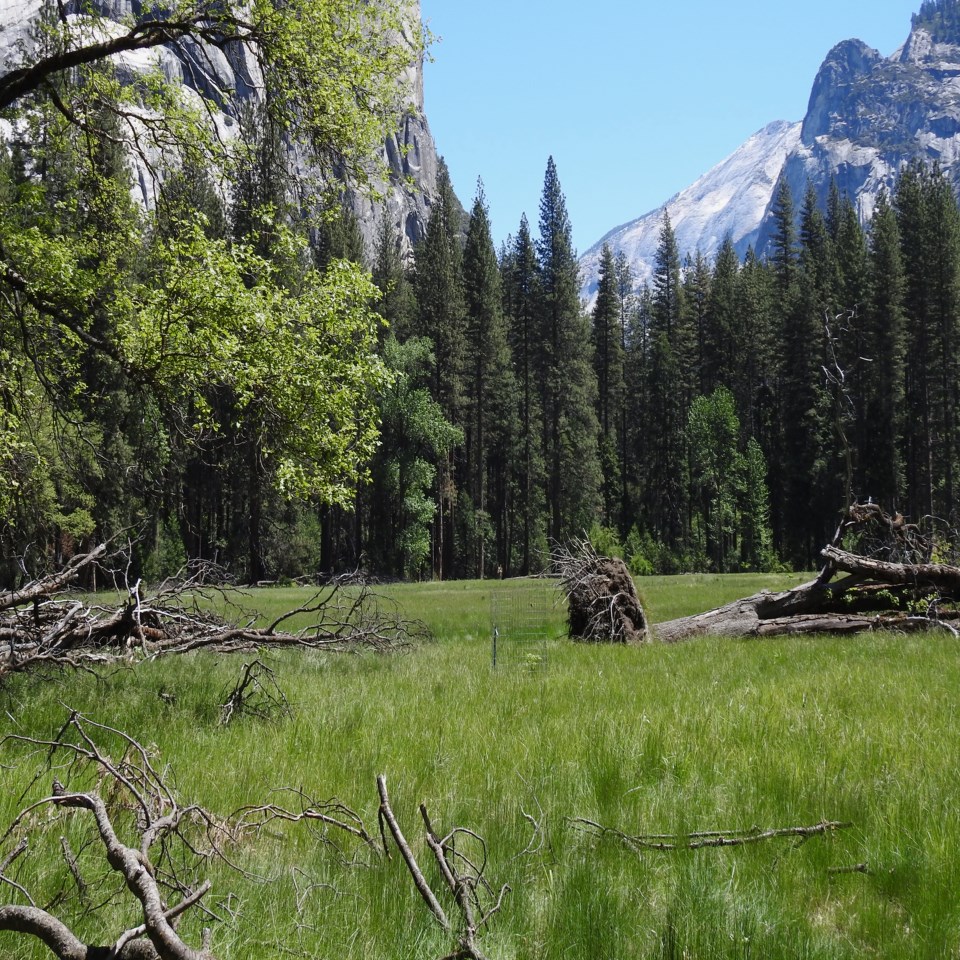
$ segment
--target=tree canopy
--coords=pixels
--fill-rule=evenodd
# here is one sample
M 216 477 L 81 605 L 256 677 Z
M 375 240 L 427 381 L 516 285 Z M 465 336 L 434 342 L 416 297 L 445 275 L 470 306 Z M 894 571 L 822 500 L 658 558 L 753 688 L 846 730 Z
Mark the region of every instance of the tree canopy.
M 403 74 L 423 52 L 418 24 L 406 24 L 400 0 L 288 0 L 146 3 L 122 22 L 104 17 L 99 6 L 85 1 L 72 5 L 45 3 L 29 40 L 0 71 L 0 119 L 0 273 L 0 462 L 7 480 L 0 495 L 0 523 L 6 548 L 18 548 L 54 529 L 80 539 L 98 527 L 99 535 L 164 510 L 176 517 L 174 449 L 208 450 L 217 436 L 245 437 L 251 472 L 285 496 L 348 504 L 377 444 L 377 395 L 390 378 L 377 353 L 381 317 L 371 308 L 378 292 L 362 268 L 338 259 L 319 269 L 308 249 L 310 231 L 300 211 L 315 205 L 304 190 L 339 191 L 344 181 L 363 182 L 374 168 L 371 156 L 403 112 Z M 142 503 L 121 517 L 91 510 L 94 489 L 120 470 L 134 478 Z M 256 186 L 245 187 L 268 138 L 275 144 L 273 165 Z M 204 83 L 182 84 L 169 64 L 204 64 Z M 152 182 L 146 207 L 131 200 L 133 171 Z M 207 207 L 175 202 L 186 181 L 194 194 L 206 183 Z M 292 182 L 293 157 L 311 172 L 309 184 Z M 243 217 L 223 214 L 242 203 Z

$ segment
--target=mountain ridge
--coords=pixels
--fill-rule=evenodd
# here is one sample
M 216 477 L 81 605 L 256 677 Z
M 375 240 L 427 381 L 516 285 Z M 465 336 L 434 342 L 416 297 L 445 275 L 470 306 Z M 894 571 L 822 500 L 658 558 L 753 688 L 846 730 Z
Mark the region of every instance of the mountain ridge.
M 786 179 L 799 206 L 810 182 L 820 203 L 825 206 L 832 180 L 854 202 L 862 222 L 870 218 L 881 190 L 892 191 L 901 167 L 915 159 L 939 164 L 958 189 L 960 185 L 960 0 L 927 1 L 911 19 L 910 32 L 902 46 L 887 58 L 857 38 L 840 41 L 829 51 L 814 78 L 805 118 L 794 126 L 778 120 L 752 136 L 740 148 L 657 209 L 610 230 L 581 257 L 582 296 L 591 305 L 595 291 L 600 252 L 604 242 L 625 253 L 640 284 L 651 277 L 663 211 L 670 215 L 682 256 L 698 251 L 710 258 L 728 231 L 741 257 L 751 245 L 761 257 L 766 252 L 772 232 L 772 202 L 778 181 Z M 754 182 L 752 200 L 744 196 L 749 184 L 748 172 L 741 168 L 752 160 L 765 171 L 761 186 Z M 695 211 L 706 190 L 715 198 L 728 194 L 729 202 L 712 211 Z M 797 137 L 790 145 L 762 135 L 782 123 Z M 731 175 L 732 158 L 738 158 L 735 175 Z

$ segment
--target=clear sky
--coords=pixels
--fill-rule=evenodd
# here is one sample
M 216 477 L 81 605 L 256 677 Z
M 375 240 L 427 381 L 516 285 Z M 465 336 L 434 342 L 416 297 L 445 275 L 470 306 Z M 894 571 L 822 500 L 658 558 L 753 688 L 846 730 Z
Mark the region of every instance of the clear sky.
M 752 134 L 773 120 L 801 120 L 815 75 L 826 54 L 836 42 L 855 36 L 888 56 L 904 42 L 920 0 L 637 0 L 421 0 L 423 18 L 438 39 L 425 72 L 426 112 L 440 153 L 446 158 L 457 194 L 469 210 L 479 176 L 483 179 L 497 243 L 515 231 L 525 211 L 536 236 L 539 199 L 548 155 L 554 155 L 573 226 L 574 241 L 581 254 L 611 228 L 656 208 L 732 152 Z

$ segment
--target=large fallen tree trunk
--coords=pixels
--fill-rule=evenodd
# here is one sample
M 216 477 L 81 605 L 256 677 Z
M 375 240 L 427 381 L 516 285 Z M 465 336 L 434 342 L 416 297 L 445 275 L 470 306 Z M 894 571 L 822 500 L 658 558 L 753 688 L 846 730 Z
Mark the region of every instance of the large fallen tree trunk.
M 656 639 L 670 643 L 705 635 L 758 637 L 789 633 L 852 633 L 881 629 L 916 630 L 940 625 L 956 633 L 952 621 L 960 621 L 960 567 L 931 561 L 935 541 L 898 515 L 891 517 L 873 503 L 852 505 L 832 542 L 821 553 L 826 565 L 814 580 L 780 593 L 765 591 L 706 612 L 661 623 L 654 628 Z M 858 552 L 842 549 L 845 537 L 857 540 Z

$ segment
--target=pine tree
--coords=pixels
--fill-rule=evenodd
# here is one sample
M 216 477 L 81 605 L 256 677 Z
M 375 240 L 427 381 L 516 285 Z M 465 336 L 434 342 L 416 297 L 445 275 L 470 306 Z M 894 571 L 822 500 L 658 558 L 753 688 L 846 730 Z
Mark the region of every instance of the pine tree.
M 740 336 L 741 317 L 737 298 L 740 264 L 731 239 L 728 234 L 722 243 L 717 255 L 705 311 L 703 342 L 703 370 L 701 391 L 706 395 L 722 384 L 731 389 L 736 397 L 739 415 L 743 417 L 745 405 L 749 411 L 749 403 L 745 403 L 742 372 L 745 363 L 756 348 L 756 344 Z
M 885 192 L 881 192 L 871 222 L 869 256 L 869 295 L 865 310 L 864 333 L 864 356 L 869 360 L 861 381 L 861 425 L 859 431 L 858 487 L 861 497 L 868 496 L 888 510 L 901 508 L 904 482 L 902 445 L 904 386 L 904 272 L 896 217 Z
M 772 249 L 770 259 L 777 281 L 779 299 L 783 303 L 787 303 L 792 295 L 797 263 L 795 214 L 793 197 L 788 181 L 782 176 L 777 184 L 772 211 L 774 222 L 774 232 L 771 243 Z
M 471 500 L 473 527 L 468 533 L 469 548 L 465 566 L 481 578 L 497 565 L 501 570 L 508 566 L 508 518 L 510 510 L 508 473 L 517 429 L 515 421 L 515 386 L 502 303 L 501 281 L 482 184 L 478 185 L 467 234 L 463 260 L 464 289 L 467 312 L 465 385 L 467 393 L 465 427 L 467 488 Z M 486 542 L 492 538 L 494 550 L 491 555 Z
M 603 525 L 610 527 L 619 525 L 619 512 L 622 494 L 620 453 L 622 449 L 621 436 L 624 396 L 622 304 L 618 289 L 617 272 L 612 249 L 605 243 L 601 253 L 597 297 L 592 314 L 592 338 L 594 369 L 598 386 L 597 415 L 600 429 L 599 450 L 602 477 Z
M 654 271 L 651 304 L 649 379 L 648 395 L 650 404 L 647 420 L 650 437 L 646 498 L 654 531 L 672 551 L 682 547 L 687 525 L 687 460 L 684 440 L 687 415 L 692 398 L 692 386 L 696 373 L 693 367 L 693 345 L 684 310 L 678 247 L 668 214 L 664 211 Z
M 436 359 L 431 392 L 451 422 L 462 423 L 464 395 L 463 381 L 466 316 L 462 276 L 462 251 L 460 235 L 459 209 L 446 166 L 441 163 L 438 174 L 437 195 L 423 241 L 417 250 L 414 282 L 419 310 L 415 333 L 432 339 Z
M 929 514 L 952 517 L 956 514 L 956 488 L 958 472 L 957 402 L 958 386 L 958 268 L 960 264 L 960 218 L 952 191 L 940 170 L 914 166 L 903 171 L 897 189 L 895 202 L 906 278 L 904 305 L 907 321 L 905 407 L 907 509 L 917 517 Z
M 542 300 L 541 325 L 544 355 L 541 390 L 544 421 L 544 457 L 547 473 L 547 492 L 549 509 L 548 538 L 559 542 L 590 528 L 595 518 L 599 497 L 599 476 L 595 406 L 596 384 L 589 351 L 589 327 L 579 301 L 579 274 L 565 200 L 552 156 L 548 162 L 540 205 L 539 271 Z
M 619 457 L 621 485 L 620 494 L 620 532 L 624 537 L 633 523 L 629 492 L 631 477 L 636 485 L 637 469 L 635 447 L 630 442 L 630 413 L 631 401 L 628 383 L 628 356 L 630 348 L 631 333 L 637 310 L 637 303 L 631 266 L 625 252 L 619 251 L 616 258 L 615 269 L 624 389 L 620 404 L 618 429 L 620 441 Z
M 784 513 L 786 551 L 793 561 L 802 566 L 813 564 L 824 541 L 824 528 L 832 523 L 835 513 L 843 507 L 842 496 L 831 473 L 832 460 L 839 438 L 832 435 L 831 398 L 825 391 L 824 372 L 828 362 L 825 352 L 827 329 L 825 320 L 831 308 L 832 252 L 825 221 L 811 189 L 807 191 L 802 215 L 800 264 L 794 279 L 794 293 L 783 307 L 785 319 L 781 374 L 783 433 L 784 498 L 789 507 Z
M 511 527 L 515 531 L 510 538 L 518 553 L 517 569 L 521 575 L 527 576 L 534 570 L 537 558 L 547 552 L 546 515 L 542 388 L 544 358 L 540 333 L 540 291 L 537 257 L 527 218 L 523 216 L 515 239 L 501 265 L 503 280 L 504 308 L 508 324 L 508 336 L 516 379 L 518 426 L 512 484 L 516 491 Z M 512 571 L 515 564 L 511 561 L 506 567 Z
M 372 278 L 383 296 L 377 308 L 397 340 L 403 342 L 408 338 L 416 322 L 417 306 L 412 281 L 401 259 L 398 225 L 391 220 L 388 209 L 384 205 L 377 231 Z
M 712 272 L 705 256 L 698 249 L 693 256 L 688 255 L 684 264 L 683 281 L 684 303 L 687 313 L 686 319 L 689 330 L 692 368 L 691 385 L 692 394 L 702 395 L 707 392 L 706 386 L 708 355 L 707 339 L 708 335 L 708 308 L 712 278 Z
M 430 392 L 448 422 L 462 426 L 464 411 L 464 388 L 463 384 L 466 313 L 463 290 L 459 208 L 445 165 L 441 164 L 438 174 L 437 196 L 424 239 L 417 251 L 415 285 L 419 313 L 414 333 L 429 339 L 433 346 L 435 361 Z M 458 451 L 449 451 L 441 464 L 437 477 L 437 497 L 440 508 L 434 532 L 434 570 L 438 580 L 454 576 L 456 515 L 459 498 Z
M 625 384 L 626 388 L 624 457 L 625 503 L 623 524 L 629 527 L 636 525 L 649 531 L 653 530 L 652 510 L 650 492 L 652 485 L 651 481 L 652 445 L 657 434 L 656 423 L 652 416 L 651 392 L 652 388 L 651 365 L 652 295 L 648 284 L 644 283 L 634 297 L 626 319 L 625 338 Z

